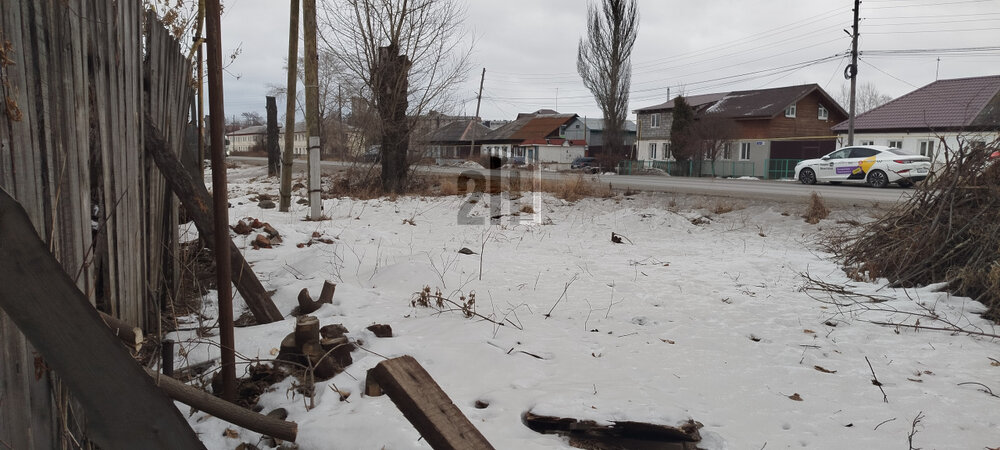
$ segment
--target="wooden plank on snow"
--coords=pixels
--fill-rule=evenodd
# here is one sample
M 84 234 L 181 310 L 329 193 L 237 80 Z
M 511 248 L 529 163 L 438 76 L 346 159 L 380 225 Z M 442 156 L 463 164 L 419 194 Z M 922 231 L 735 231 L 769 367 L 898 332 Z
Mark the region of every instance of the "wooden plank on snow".
M 409 355 L 383 361 L 368 371 L 368 377 L 376 382 L 429 444 L 436 450 L 451 449 L 465 450 L 486 449 L 494 448 L 464 415 L 435 381 L 417 361 Z

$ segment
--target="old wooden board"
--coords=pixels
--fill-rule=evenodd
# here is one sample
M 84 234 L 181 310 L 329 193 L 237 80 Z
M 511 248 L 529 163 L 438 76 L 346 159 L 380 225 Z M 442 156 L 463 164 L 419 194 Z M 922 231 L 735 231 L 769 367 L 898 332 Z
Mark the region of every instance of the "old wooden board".
M 624 449 L 647 450 L 694 450 L 701 439 L 699 431 L 701 424 L 692 420 L 678 426 L 674 426 L 628 421 L 621 421 L 602 424 L 592 421 L 572 418 L 538 415 L 528 410 L 522 417 L 525 425 L 536 432 L 547 434 L 556 434 L 567 437 L 571 446 L 595 450 L 613 450 Z
M 88 414 L 90 438 L 102 448 L 145 448 L 149 449 L 204 448 L 173 403 L 158 389 L 122 347 L 87 300 L 38 236 L 23 208 L 6 191 L 0 190 L 0 227 L 4 232 L 0 237 L 0 307 L 39 351 L 46 365 L 54 370 L 75 395 Z
M 441 450 L 446 449 L 466 450 L 493 449 L 491 445 L 463 414 L 435 381 L 417 361 L 409 355 L 383 361 L 369 371 L 368 377 L 376 382 L 429 444 L 435 449 Z

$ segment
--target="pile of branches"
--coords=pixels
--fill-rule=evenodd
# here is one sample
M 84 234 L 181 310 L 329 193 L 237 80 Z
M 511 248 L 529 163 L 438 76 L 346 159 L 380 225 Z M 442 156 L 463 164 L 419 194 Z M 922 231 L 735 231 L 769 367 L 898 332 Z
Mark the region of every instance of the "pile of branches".
M 934 168 L 933 177 L 918 185 L 909 201 L 898 204 L 877 220 L 829 240 L 828 249 L 840 259 L 849 275 L 858 280 L 886 278 L 896 287 L 908 287 L 944 283 L 947 291 L 972 298 L 987 306 L 986 318 L 1000 323 L 1000 158 L 991 159 L 990 155 L 1000 147 L 1000 139 L 984 146 L 960 142 L 959 149 L 945 149 L 946 158 L 943 166 Z

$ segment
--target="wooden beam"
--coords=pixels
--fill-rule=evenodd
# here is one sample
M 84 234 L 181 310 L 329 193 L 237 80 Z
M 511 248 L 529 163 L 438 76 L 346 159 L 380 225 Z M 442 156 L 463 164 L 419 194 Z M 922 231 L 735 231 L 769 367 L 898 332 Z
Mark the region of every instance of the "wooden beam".
M 0 263 L 0 306 L 43 357 L 45 363 L 55 371 L 87 412 L 89 437 L 101 448 L 145 448 L 150 449 L 205 448 L 169 398 L 157 389 L 112 333 L 94 308 L 37 235 L 24 209 L 5 190 L 0 189 Z
M 144 124 L 146 150 L 153 158 L 157 166 L 168 182 L 170 188 L 185 206 L 187 212 L 194 221 L 201 237 L 205 239 L 209 248 L 214 248 L 215 224 L 212 208 L 212 199 L 203 183 L 196 182 L 182 165 L 175 155 L 169 152 L 160 132 L 152 124 L 148 117 Z M 227 235 L 225 239 L 230 240 L 230 254 L 232 281 L 248 306 L 258 323 L 270 323 L 284 319 L 240 251 Z
M 287 441 L 294 442 L 297 436 L 297 424 L 278 419 L 274 417 L 262 415 L 216 397 L 204 391 L 185 384 L 179 381 L 146 368 L 147 373 L 154 381 L 169 397 L 233 424 L 265 435 Z
M 410 422 L 431 446 L 437 450 L 473 450 L 494 448 L 463 414 L 434 380 L 418 362 L 410 356 L 404 356 L 383 361 L 368 371 L 368 378 L 375 383 L 391 399 Z M 370 383 L 366 381 L 366 392 L 372 392 Z

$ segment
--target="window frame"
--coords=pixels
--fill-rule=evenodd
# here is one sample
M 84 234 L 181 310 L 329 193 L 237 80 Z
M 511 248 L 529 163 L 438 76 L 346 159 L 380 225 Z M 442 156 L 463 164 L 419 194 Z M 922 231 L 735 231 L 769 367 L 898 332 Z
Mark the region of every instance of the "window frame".
M 793 103 L 789 106 L 785 108 L 785 110 L 784 114 L 786 118 L 796 118 L 797 110 L 797 105 Z
M 745 161 L 750 160 L 750 150 L 751 142 L 740 142 L 740 155 L 739 161 Z
M 649 145 L 648 152 L 649 155 L 651 160 L 656 160 L 657 158 L 657 143 L 652 141 Z
M 826 107 L 819 103 L 818 108 L 818 120 L 828 120 L 829 118 L 829 111 Z
M 903 140 L 890 140 L 887 142 L 887 146 L 891 148 L 902 149 L 903 147 Z M 896 144 L 900 144 L 898 146 L 894 145 Z
M 658 113 L 652 113 L 650 116 L 650 127 L 653 128 L 659 128 L 660 126 L 660 114 Z

